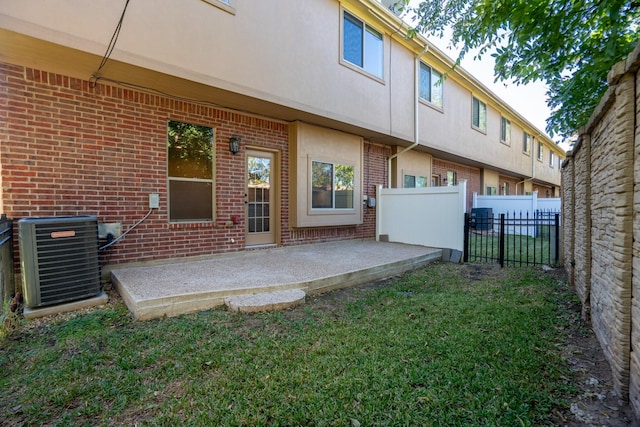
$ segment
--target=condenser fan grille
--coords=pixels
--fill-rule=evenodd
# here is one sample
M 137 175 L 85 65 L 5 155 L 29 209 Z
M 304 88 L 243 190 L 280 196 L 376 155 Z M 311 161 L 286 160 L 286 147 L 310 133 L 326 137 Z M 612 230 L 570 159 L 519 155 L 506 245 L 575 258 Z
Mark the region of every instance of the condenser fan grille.
M 97 219 L 93 217 L 54 217 L 52 218 L 30 218 L 19 221 L 20 248 L 23 270 L 23 284 L 27 306 L 34 307 L 70 301 L 95 296 L 101 291 L 98 255 L 98 238 Z

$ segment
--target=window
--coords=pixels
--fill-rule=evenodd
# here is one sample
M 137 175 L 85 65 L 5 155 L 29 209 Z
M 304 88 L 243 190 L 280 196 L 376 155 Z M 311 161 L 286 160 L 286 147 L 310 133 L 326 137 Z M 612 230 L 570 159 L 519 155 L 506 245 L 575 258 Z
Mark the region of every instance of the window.
M 427 183 L 427 177 L 421 176 L 411 175 L 405 174 L 404 177 L 404 188 L 424 188 L 428 186 Z
M 531 150 L 531 135 L 525 132 L 523 135 L 523 152 L 526 154 L 530 154 Z
M 555 153 L 551 151 L 550 152 L 549 161 L 549 165 L 552 169 L 555 165 Z
M 498 194 L 497 193 L 497 188 L 495 187 L 487 186 L 486 189 L 486 195 L 490 196 Z
M 509 184 L 508 182 L 504 182 L 501 187 L 501 195 L 509 195 Z
M 213 148 L 214 132 L 211 127 L 196 125 L 170 120 L 168 124 L 167 139 L 168 155 L 169 217 L 170 221 L 213 221 L 214 183 L 213 178 L 214 166 L 214 153 Z
M 346 11 L 343 14 L 343 59 L 377 77 L 383 78 L 383 39 L 382 34 L 376 31 Z
M 449 186 L 453 186 L 457 185 L 457 173 L 454 171 L 449 171 L 447 172 L 447 176 L 446 185 Z
M 420 65 L 420 83 L 419 94 L 420 98 L 432 104 L 437 107 L 442 108 L 443 104 L 443 84 L 442 75 L 427 65 L 421 62 Z
M 312 209 L 354 209 L 354 166 L 329 163 L 317 161 L 312 161 Z
M 486 130 L 486 104 L 481 101 L 478 98 L 474 97 L 472 99 L 472 126 L 476 129 L 485 132 Z
M 204 2 L 235 15 L 235 0 L 204 0 Z
M 504 117 L 501 117 L 501 142 L 505 143 L 507 145 L 511 145 L 511 124 L 509 120 Z
M 543 159 L 543 146 L 542 142 L 539 141 L 537 147 L 538 147 L 537 154 L 537 159 L 540 161 L 544 160 Z

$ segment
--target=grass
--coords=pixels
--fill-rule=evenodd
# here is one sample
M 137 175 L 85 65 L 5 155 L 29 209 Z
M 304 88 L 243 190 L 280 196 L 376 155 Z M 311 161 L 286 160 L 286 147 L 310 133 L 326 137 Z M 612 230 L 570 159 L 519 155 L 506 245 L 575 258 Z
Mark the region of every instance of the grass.
M 566 405 L 564 398 L 573 391 L 566 377 L 571 376 L 558 348 L 572 314 L 566 306 L 573 298 L 565 283 L 533 270 L 498 270 L 469 265 L 436 264 L 379 285 L 347 290 L 312 299 L 298 309 L 267 314 L 245 315 L 217 310 L 152 321 L 134 322 L 121 303 L 81 314 L 68 315 L 45 322 L 24 323 L 0 343 L 0 424 L 51 425 L 125 425 L 316 426 L 514 426 L 551 425 L 554 412 Z
M 558 263 L 553 258 L 555 255 L 551 249 L 550 236 L 549 231 L 544 231 L 536 238 L 523 235 L 505 234 L 505 252 L 504 257 L 506 265 L 544 264 L 551 265 L 555 265 Z M 470 233 L 469 238 L 469 262 L 483 262 L 492 261 L 496 262 L 499 258 L 499 236 L 492 234 L 484 234 Z

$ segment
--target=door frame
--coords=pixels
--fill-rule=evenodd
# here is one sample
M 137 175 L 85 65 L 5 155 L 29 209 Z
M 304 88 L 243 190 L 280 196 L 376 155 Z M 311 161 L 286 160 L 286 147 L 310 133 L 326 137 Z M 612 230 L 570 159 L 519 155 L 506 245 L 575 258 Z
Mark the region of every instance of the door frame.
M 248 236 L 248 204 L 245 204 L 244 220 L 245 228 L 245 247 L 274 246 L 279 246 L 281 243 L 281 157 L 281 151 L 277 149 L 270 149 L 265 147 L 253 146 L 248 145 L 245 150 L 244 169 L 244 193 L 247 194 L 248 181 L 248 157 L 253 154 L 260 155 L 260 153 L 265 153 L 273 156 L 273 162 L 270 176 L 271 180 L 270 197 L 270 203 L 273 204 L 273 217 L 270 225 L 273 227 L 274 241 L 273 243 L 253 245 L 248 245 L 246 240 Z

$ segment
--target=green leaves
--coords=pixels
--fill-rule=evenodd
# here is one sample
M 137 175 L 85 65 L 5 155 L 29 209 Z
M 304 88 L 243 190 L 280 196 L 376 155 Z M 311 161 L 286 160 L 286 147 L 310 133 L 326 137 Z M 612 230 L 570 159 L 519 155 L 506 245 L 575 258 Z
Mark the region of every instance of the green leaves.
M 461 47 L 460 58 L 471 51 L 478 50 L 477 57 L 490 52 L 495 60 L 495 75 L 497 80 L 511 80 L 520 85 L 539 80 L 546 82 L 549 88 L 547 94 L 553 112 L 547 123 L 547 133 L 568 136 L 585 124 L 607 87 L 606 76 L 612 66 L 626 57 L 640 37 L 640 8 L 636 2 L 625 0 L 497 0 L 425 0 L 412 10 L 415 14 L 415 31 L 442 38 L 447 27 L 452 29 L 451 43 Z

